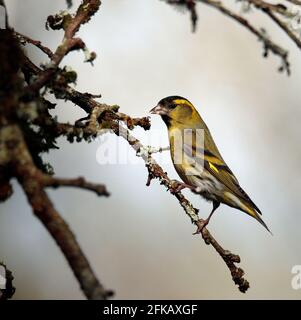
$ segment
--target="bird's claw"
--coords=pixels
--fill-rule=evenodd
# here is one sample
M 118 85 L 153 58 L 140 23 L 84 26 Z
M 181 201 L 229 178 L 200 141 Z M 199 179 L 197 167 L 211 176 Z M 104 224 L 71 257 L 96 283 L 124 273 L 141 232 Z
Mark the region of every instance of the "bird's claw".
M 208 219 L 202 220 L 204 219 L 201 219 L 196 222 L 197 228 L 197 230 L 192 234 L 194 235 L 202 233 L 202 230 L 208 225 L 209 221 Z
M 171 183 L 171 185 L 169 189 L 172 194 L 174 194 L 180 192 L 182 189 L 189 188 L 191 189 L 192 187 L 191 186 L 187 184 L 176 180 L 172 180 Z

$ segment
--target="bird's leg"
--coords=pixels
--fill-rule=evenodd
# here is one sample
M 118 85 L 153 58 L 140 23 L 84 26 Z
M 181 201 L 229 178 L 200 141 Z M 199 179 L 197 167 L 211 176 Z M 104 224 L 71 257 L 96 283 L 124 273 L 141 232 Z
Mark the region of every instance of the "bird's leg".
M 175 180 L 172 180 L 171 183 L 170 192 L 174 194 L 175 193 L 177 193 L 181 191 L 182 189 L 187 188 L 191 189 L 192 191 L 194 188 L 194 187 L 185 183 Z
M 196 224 L 197 224 L 197 228 L 196 232 L 193 233 L 193 235 L 201 233 L 204 227 L 207 226 L 212 216 L 216 209 L 220 206 L 220 202 L 218 202 L 214 200 L 213 203 L 213 208 L 210 214 L 207 219 L 203 220 L 198 220 Z

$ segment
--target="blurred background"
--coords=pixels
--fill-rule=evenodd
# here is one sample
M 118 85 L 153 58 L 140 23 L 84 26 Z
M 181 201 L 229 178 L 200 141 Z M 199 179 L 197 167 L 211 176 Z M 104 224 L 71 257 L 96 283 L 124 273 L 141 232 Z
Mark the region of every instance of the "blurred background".
M 282 31 L 259 14 L 250 13 L 247 17 L 257 25 L 266 27 L 275 41 L 289 49 L 293 74 L 289 77 L 276 71 L 281 62 L 273 54 L 267 59 L 262 58 L 262 46 L 255 37 L 231 20 L 205 5 L 198 4 L 199 21 L 196 33 L 192 33 L 189 16 L 160 1 L 116 0 L 103 2 L 99 11 L 79 32 L 90 50 L 96 51 L 98 55 L 93 67 L 84 61 L 83 52 L 72 52 L 61 64 L 73 67 L 78 73 L 77 88 L 81 91 L 102 94 L 102 102 L 121 105 L 121 111 L 133 116 L 146 116 L 151 108 L 162 98 L 169 95 L 182 95 L 195 104 L 206 122 L 224 158 L 239 180 L 242 186 L 262 211 L 264 220 L 273 232 L 273 237 L 254 219 L 232 208 L 221 206 L 211 221 L 209 229 L 225 248 L 239 254 L 251 287 L 246 294 L 241 294 L 233 283 L 228 270 L 213 248 L 205 245 L 200 237 L 191 235 L 195 229 L 176 200 L 155 181 L 146 188 L 147 172 L 141 159 L 129 164 L 99 164 L 102 142 L 70 144 L 63 138 L 58 140 L 59 149 L 43 157 L 53 165 L 57 176 L 68 177 L 84 176 L 93 181 L 105 184 L 111 193 L 110 198 L 99 198 L 88 191 L 63 188 L 48 191 L 55 206 L 72 228 L 102 283 L 116 292 L 116 299 L 301 299 L 301 290 L 291 289 L 292 267 L 301 264 L 300 164 L 301 160 L 300 98 L 301 68 L 301 53 Z M 84 299 L 80 289 L 61 252 L 42 225 L 33 215 L 20 187 L 14 182 L 14 195 L 0 206 L 0 257 L 15 274 L 16 299 Z M 62 31 L 45 31 L 46 16 L 67 8 L 65 1 L 9 0 L 7 4 L 10 23 L 16 30 L 42 42 L 54 50 L 62 39 Z M 166 127 L 159 117 L 152 116 L 152 129 L 147 132 L 136 128 L 133 133 L 144 142 L 164 146 L 168 144 Z M 86 114 L 70 102 L 60 101 L 53 112 L 59 120 L 72 122 Z M 207 217 L 212 205 L 188 191 L 183 192 L 200 211 L 200 216 Z M 104 139 L 114 147 L 119 140 L 123 151 L 134 157 L 134 153 L 123 140 L 108 134 Z M 156 157 L 172 178 L 179 179 L 167 155 Z M 47 62 L 47 57 L 28 45 L 26 50 L 36 64 Z M 80 1 L 74 1 L 73 11 Z

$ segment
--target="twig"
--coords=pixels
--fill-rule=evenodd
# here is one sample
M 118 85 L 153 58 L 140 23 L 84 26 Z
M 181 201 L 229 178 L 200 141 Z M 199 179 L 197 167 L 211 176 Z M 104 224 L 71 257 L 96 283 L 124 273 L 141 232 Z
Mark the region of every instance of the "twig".
M 85 296 L 89 299 L 105 299 L 112 295 L 112 291 L 106 290 L 99 281 L 91 268 L 74 235 L 67 224 L 55 209 L 44 189 L 45 187 L 45 175 L 37 166 L 32 157 L 38 157 L 37 151 L 30 150 L 28 142 L 31 142 L 26 129 L 27 122 L 22 121 L 21 116 L 21 106 L 25 101 L 19 101 L 19 97 L 23 95 L 24 81 L 19 71 L 19 68 L 25 57 L 11 29 L 8 29 L 0 35 L 7 41 L 0 41 L 1 62 L 0 62 L 1 74 L 5 76 L 5 82 L 1 77 L 0 90 L 1 101 L 0 108 L 0 132 L 1 152 L 0 157 L 1 179 L 8 185 L 10 177 L 15 177 L 22 187 L 32 208 L 33 212 L 36 216 L 42 222 L 62 251 L 81 287 Z M 38 104 L 36 100 L 31 100 L 30 102 L 34 111 L 34 118 L 41 115 L 36 108 Z M 4 195 L 6 199 L 12 191 L 8 190 Z M 89 189 L 96 189 L 90 185 L 84 185 Z M 35 65 L 28 63 L 32 68 Z M 42 139 L 46 139 L 45 135 Z
M 106 105 L 102 105 L 97 102 L 90 96 L 77 91 L 68 89 L 65 98 L 72 101 L 85 110 L 90 112 L 89 123 L 88 127 L 81 128 L 77 128 L 69 124 L 59 124 L 54 128 L 58 134 L 65 135 L 81 130 L 91 136 L 97 136 L 100 130 L 102 130 L 101 122 L 102 120 L 98 118 L 103 112 L 100 106 L 105 106 L 107 111 L 112 111 L 112 108 Z M 238 285 L 241 292 L 245 292 L 249 286 L 248 282 L 243 277 L 244 272 L 234 264 L 240 262 L 239 257 L 223 249 L 205 227 L 202 231 L 202 236 L 207 244 L 211 244 L 224 260 L 230 271 L 234 282 Z M 104 115 L 104 120 L 110 122 L 110 128 L 118 135 L 122 136 L 132 147 L 137 153 L 145 148 L 140 142 L 140 141 L 131 135 L 128 130 L 119 125 L 115 120 L 128 120 L 124 123 L 128 123 L 129 117 L 123 114 L 109 112 Z M 148 186 L 152 178 L 158 178 L 162 184 L 171 190 L 172 182 L 163 170 L 148 153 L 143 152 L 139 154 L 144 160 L 149 171 Z M 173 195 L 176 197 L 188 216 L 190 217 L 191 221 L 197 225 L 204 221 L 198 217 L 198 210 L 194 208 L 190 202 L 180 192 Z M 149 118 L 136 118 L 136 120 L 130 122 L 133 124 L 145 126 L 149 128 Z
M 41 41 L 34 40 L 31 38 L 20 33 L 15 31 L 15 35 L 19 38 L 21 44 L 22 43 L 29 43 L 35 46 L 41 50 L 43 52 L 51 59 L 53 58 L 53 54 L 51 50 L 47 47 L 43 45 L 42 45 Z
M 74 179 L 68 179 L 58 178 L 46 175 L 45 175 L 43 180 L 44 186 L 56 188 L 63 186 L 75 187 L 95 192 L 98 196 L 108 196 L 110 195 L 106 189 L 105 185 L 100 184 L 96 184 L 88 182 L 82 177 L 81 177 Z
M 247 29 L 253 34 L 258 37 L 258 38 L 264 45 L 265 53 L 264 51 L 264 56 L 266 56 L 268 50 L 271 50 L 274 54 L 279 56 L 282 61 L 282 68 L 286 69 L 288 76 L 290 73 L 290 64 L 288 60 L 288 51 L 284 49 L 268 38 L 266 34 L 257 29 L 246 19 L 227 8 L 220 1 L 210 0 L 199 0 L 199 1 L 212 7 L 218 10 L 227 16 L 233 19 L 239 23 Z
M 137 125 L 149 130 L 150 124 L 148 117 L 140 118 L 133 118 L 118 111 L 119 107 L 107 105 L 94 100 L 95 96 L 88 93 L 81 93 L 72 88 L 66 83 L 57 81 L 53 76 L 55 72 L 60 73 L 59 65 L 63 58 L 71 51 L 77 49 L 87 50 L 83 41 L 79 38 L 73 38 L 81 25 L 87 22 L 93 14 L 97 11 L 100 4 L 100 0 L 84 0 L 75 15 L 63 14 L 48 17 L 48 25 L 55 30 L 63 28 L 65 32 L 63 41 L 54 53 L 40 43 L 24 36 L 22 38 L 38 47 L 51 58 L 50 62 L 43 71 L 33 65 L 29 59 L 25 58 L 25 67 L 37 76 L 36 80 L 25 89 L 27 93 L 34 94 L 45 85 L 49 85 L 58 99 L 64 99 L 72 101 L 88 113 L 89 115 L 74 125 L 51 122 L 47 129 L 55 131 L 57 135 L 73 135 L 79 138 L 83 134 L 90 137 L 95 137 L 102 129 L 107 128 L 111 130 L 117 135 L 123 137 L 144 161 L 148 171 L 147 185 L 151 184 L 151 179 L 157 178 L 177 199 L 184 210 L 194 224 L 200 227 L 204 224 L 204 220 L 199 218 L 198 211 L 184 196 L 181 192 L 172 193 L 172 183 L 167 174 L 150 155 L 151 151 L 141 152 L 144 147 L 139 140 L 132 135 L 129 130 L 118 124 L 121 120 L 130 130 Z M 34 165 L 19 127 L 15 125 L 10 125 L 5 128 L 14 131 L 14 140 L 7 145 L 14 145 L 11 152 L 13 161 L 11 164 L 13 169 L 14 175 L 22 185 L 35 214 L 41 220 L 57 242 L 66 256 L 87 297 L 92 298 L 106 298 L 109 294 L 97 280 L 87 260 L 81 251 L 72 233 L 54 208 L 43 188 L 45 187 L 72 186 L 87 189 L 95 192 L 99 195 L 108 195 L 104 186 L 90 183 L 81 178 L 75 179 L 62 179 L 43 175 Z M 268 38 L 266 34 L 252 25 L 249 21 L 231 10 L 220 1 L 210 0 L 199 0 L 199 2 L 206 4 L 218 10 L 222 13 L 238 22 L 253 34 L 264 44 L 265 54 L 270 50 L 282 59 L 283 66 L 289 74 L 288 52 Z M 206 244 L 211 244 L 225 262 L 231 273 L 233 280 L 241 292 L 245 292 L 249 287 L 249 282 L 243 278 L 244 271 L 235 265 L 240 262 L 239 256 L 223 249 L 206 228 L 202 228 L 201 235 Z M 290 14 L 284 4 L 273 4 L 260 0 L 248 0 L 252 5 L 266 14 L 301 48 L 301 41 L 280 17 L 284 17 Z M 168 3 L 185 5 L 190 11 L 192 20 L 195 26 L 197 18 L 194 0 L 169 0 Z M 301 5 L 299 0 L 286 0 L 297 5 Z M 9 178 L 5 177 L 4 182 L 9 184 Z M 17 159 L 21 154 L 22 162 Z M 41 114 L 37 119 L 41 122 Z M 86 59 L 93 59 L 93 55 Z
M 282 64 L 279 68 L 278 71 L 286 70 L 287 74 L 290 75 L 290 64 L 288 60 L 288 51 L 283 48 L 267 37 L 266 33 L 255 27 L 245 18 L 238 14 L 233 11 L 225 6 L 222 1 L 214 0 L 197 0 L 198 2 L 203 3 L 214 8 L 218 10 L 225 15 L 233 19 L 244 27 L 257 37 L 263 44 L 264 48 L 264 58 L 268 55 L 269 50 L 281 58 Z M 286 8 L 282 5 L 276 5 L 268 3 L 258 0 L 249 0 L 249 2 L 255 5 L 259 8 L 263 10 L 273 11 L 279 13 L 286 13 Z M 184 0 L 165 0 L 168 4 L 175 5 L 186 5 L 192 1 Z M 299 39 L 293 36 L 295 35 L 288 30 L 288 35 L 295 41 Z M 195 11 L 195 4 L 193 7 Z
M 281 4 L 273 4 L 265 1 L 259 0 L 248 0 L 248 2 L 254 5 L 254 6 L 263 10 L 267 10 L 276 12 L 281 14 L 285 14 L 287 9 L 285 5 Z
M 145 147 L 141 147 L 137 153 L 137 156 L 142 156 L 143 154 L 150 155 L 156 153 L 163 153 L 161 152 L 166 151 L 170 150 L 170 146 L 165 147 L 161 147 L 157 148 L 155 147 L 147 146 Z
M 145 162 L 148 172 L 148 176 L 147 185 L 149 185 L 151 180 L 155 178 L 159 179 L 160 183 L 166 187 L 170 192 L 173 195 L 177 198 L 180 204 L 193 223 L 198 226 L 201 226 L 204 222 L 204 220 L 198 217 L 198 209 L 194 208 L 191 203 L 187 200 L 181 192 L 173 193 L 171 192 L 172 186 L 172 180 L 170 180 L 167 174 L 156 162 L 151 156 L 141 152 L 141 156 Z M 223 248 L 215 239 L 205 226 L 201 232 L 203 239 L 208 246 L 210 243 L 223 259 L 229 269 L 235 284 L 238 285 L 239 290 L 244 293 L 249 289 L 249 283 L 243 276 L 245 272 L 234 264 L 240 263 L 240 257 Z M 114 129 L 115 134 L 125 139 L 138 154 L 140 150 L 145 148 L 138 139 L 131 135 L 128 130 L 120 126 L 119 126 Z
M 85 118 L 89 123 L 89 127 L 83 130 L 68 124 L 61 124 L 56 127 L 57 133 L 65 135 L 69 134 L 78 135 L 82 132 L 86 133 L 86 136 L 89 135 L 89 128 L 94 132 L 93 127 L 99 128 L 98 117 L 104 112 L 111 112 L 113 117 L 117 120 L 123 121 L 129 129 L 133 129 L 135 126 L 139 126 L 146 130 L 150 129 L 150 118 L 148 117 L 133 118 L 124 113 L 118 112 L 119 106 L 115 105 L 111 106 L 96 101 L 94 98 L 101 98 L 100 94 L 95 95 L 88 93 L 83 93 L 76 90 L 68 85 L 63 86 L 58 82 L 53 80 L 51 86 L 57 98 L 71 101 L 80 107 L 85 111 L 91 115 Z M 23 70 L 38 76 L 43 71 L 38 67 L 26 56 L 24 56 Z M 30 39 L 34 42 L 37 40 Z M 47 48 L 51 54 L 51 50 Z
M 136 152 L 145 161 L 148 171 L 148 186 L 153 178 L 158 178 L 162 184 L 170 190 L 172 187 L 172 182 L 164 171 L 155 161 L 148 152 L 138 152 L 148 148 L 143 146 L 138 139 L 131 135 L 129 131 L 117 123 L 121 120 L 127 123 L 131 118 L 123 114 L 118 113 L 114 113 L 114 107 L 99 103 L 90 96 L 68 88 L 64 99 L 70 100 L 91 114 L 88 118 L 88 126 L 81 128 L 77 128 L 69 124 L 58 124 L 53 128 L 58 133 L 62 135 L 67 135 L 80 129 L 89 136 L 96 137 L 103 128 L 102 122 L 104 122 L 106 128 L 111 128 L 115 134 L 124 138 Z M 228 251 L 223 249 L 205 227 L 202 231 L 202 236 L 205 242 L 212 245 L 222 258 L 228 267 L 231 273 L 233 281 L 237 284 L 241 292 L 246 292 L 249 286 L 248 281 L 243 278 L 244 273 L 242 269 L 237 267 L 235 264 L 240 262 L 239 256 L 233 254 Z M 191 203 L 187 200 L 181 192 L 173 194 L 178 200 L 180 204 L 193 223 L 197 225 L 205 221 L 198 218 L 198 210 L 193 207 Z M 136 118 L 136 120 L 130 123 L 143 126 L 148 129 L 150 125 L 148 118 Z M 52 88 L 56 91 L 56 85 Z
M 17 125 L 12 125 L 1 129 L 0 134 L 1 141 L 5 141 L 8 149 L 6 151 L 10 156 L 11 165 L 14 175 L 22 186 L 24 191 L 36 217 L 40 219 L 43 224 L 57 243 L 65 256 L 84 293 L 88 299 L 105 299 L 112 295 L 112 291 L 106 290 L 98 280 L 90 266 L 89 263 L 76 240 L 74 235 L 67 224 L 56 210 L 44 190 L 45 184 L 45 175 L 36 168 L 29 153 L 21 131 Z M 71 180 L 59 180 L 54 177 L 52 186 L 55 186 L 56 182 L 70 185 Z M 86 186 L 91 188 L 91 185 Z
M 45 70 L 39 74 L 38 79 L 31 84 L 26 88 L 26 94 L 32 94 L 36 92 L 51 80 L 52 76 L 55 72 L 58 66 L 64 57 L 71 51 L 77 49 L 81 49 L 86 50 L 86 47 L 83 41 L 79 38 L 74 38 L 74 36 L 79 29 L 81 25 L 87 23 L 90 19 L 97 11 L 101 3 L 100 0 L 83 0 L 82 4 L 79 7 L 74 17 L 69 14 L 65 16 L 64 15 L 48 16 L 48 24 L 55 29 L 59 29 L 64 28 L 64 35 L 62 43 L 58 46 Z
M 297 5 L 301 6 L 301 1 L 299 0 L 286 0 L 286 1 L 291 3 Z
M 291 39 L 297 46 L 300 50 L 301 48 L 301 38 L 298 38 L 287 25 L 287 24 L 282 21 L 272 12 L 268 10 L 266 11 L 265 11 L 268 16 L 284 31 Z
M 197 29 L 196 28 L 198 17 L 196 8 L 196 4 L 195 0 L 167 0 L 167 3 L 172 5 L 185 6 L 186 8 L 190 13 L 190 17 L 192 25 L 192 30 L 193 32 Z
M 135 126 L 139 126 L 145 129 L 146 130 L 150 129 L 150 121 L 149 117 L 135 118 L 133 118 L 123 113 L 119 112 L 116 113 L 118 120 L 123 121 L 129 129 L 133 129 Z

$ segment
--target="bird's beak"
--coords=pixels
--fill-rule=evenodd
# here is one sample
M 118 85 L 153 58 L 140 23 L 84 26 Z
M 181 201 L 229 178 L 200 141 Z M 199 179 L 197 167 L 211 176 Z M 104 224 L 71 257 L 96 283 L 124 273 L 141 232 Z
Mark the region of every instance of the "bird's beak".
M 166 115 L 167 115 L 168 111 L 165 107 L 159 104 L 152 109 L 150 111 L 151 114 Z

